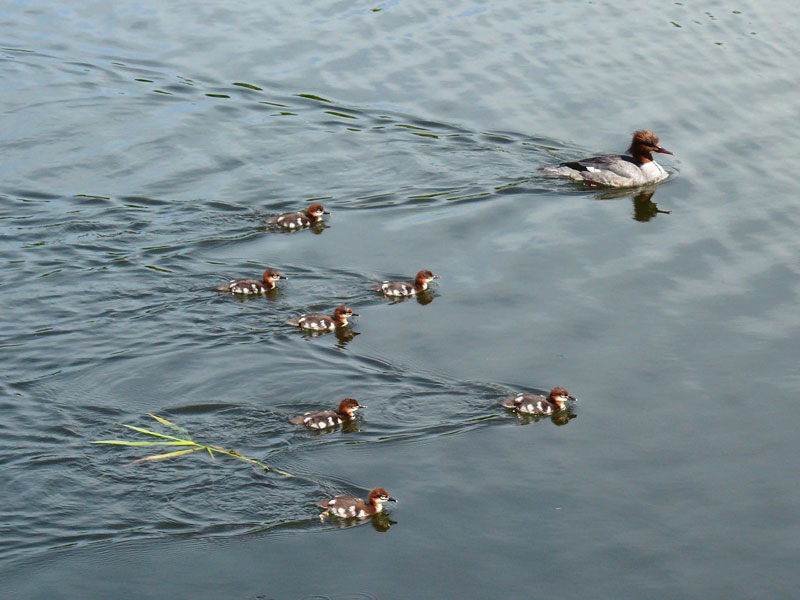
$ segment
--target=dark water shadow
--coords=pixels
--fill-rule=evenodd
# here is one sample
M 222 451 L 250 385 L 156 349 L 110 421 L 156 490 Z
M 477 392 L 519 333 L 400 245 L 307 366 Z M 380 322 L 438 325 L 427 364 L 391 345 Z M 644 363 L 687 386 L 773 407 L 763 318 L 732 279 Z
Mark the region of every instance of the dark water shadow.
M 658 206 L 652 199 L 657 189 L 657 185 L 636 188 L 632 190 L 623 190 L 605 191 L 596 195 L 596 199 L 601 200 L 611 200 L 629 197 L 633 205 L 633 219 L 640 222 L 647 222 L 654 218 L 660 214 L 671 214 L 671 210 L 662 210 Z
M 410 301 L 416 301 L 418 304 L 423 306 L 431 303 L 441 295 L 430 288 L 412 296 L 388 296 L 379 292 L 375 292 L 375 295 L 383 299 L 387 305 L 394 305 L 404 303 Z
M 563 426 L 569 424 L 569 422 L 578 416 L 574 409 L 571 405 L 558 412 L 551 415 L 532 415 L 520 413 L 514 413 L 514 411 L 508 410 L 506 411 L 510 414 L 515 414 L 520 425 L 528 425 L 537 423 L 544 420 L 548 420 L 557 426 Z

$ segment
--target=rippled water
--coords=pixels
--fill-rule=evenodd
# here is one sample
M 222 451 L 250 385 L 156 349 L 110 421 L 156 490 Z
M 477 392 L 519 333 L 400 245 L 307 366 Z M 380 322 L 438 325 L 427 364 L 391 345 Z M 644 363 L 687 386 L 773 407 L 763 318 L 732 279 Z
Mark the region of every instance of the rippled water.
M 439 6 L 420 3 L 89 3 L 15 2 L 0 7 L 0 99 L 3 139 L 0 167 L 0 256 L 5 264 L 0 412 L 0 573 L 7 598 L 133 597 L 260 598 L 674 598 L 789 597 L 800 582 L 795 565 L 799 547 L 797 432 L 800 268 L 794 165 L 800 144 L 792 131 L 800 115 L 796 3 L 733 5 L 715 2 L 625 7 L 610 3 L 457 2 Z M 656 188 L 607 193 L 541 177 L 537 169 L 558 160 L 625 149 L 637 128 L 652 128 L 677 156 L 661 161 L 673 176 Z M 90 440 L 137 437 L 117 423 L 156 428 L 148 412 L 168 418 L 208 443 L 224 446 L 298 475 L 290 480 L 227 458 L 197 455 L 131 466 L 149 450 L 92 446 Z M 318 521 L 315 500 L 339 492 L 364 494 L 379 484 L 400 500 L 385 519 L 360 524 Z M 520 420 L 498 408 L 498 401 L 520 389 L 540 391 L 563 384 L 580 399 L 566 419 Z M 348 395 L 368 405 L 355 426 L 319 435 L 296 429 L 287 420 L 306 410 L 331 407 Z M 300 312 L 329 310 L 344 302 L 360 313 L 349 335 L 304 336 L 283 323 Z M 441 275 L 427 301 L 389 302 L 369 290 L 376 280 L 410 276 L 423 267 Z M 304 206 L 314 198 L 332 211 L 323 230 L 288 233 L 265 231 L 267 216 Z M 291 277 L 268 297 L 239 300 L 213 291 L 227 277 L 257 277 L 268 265 Z

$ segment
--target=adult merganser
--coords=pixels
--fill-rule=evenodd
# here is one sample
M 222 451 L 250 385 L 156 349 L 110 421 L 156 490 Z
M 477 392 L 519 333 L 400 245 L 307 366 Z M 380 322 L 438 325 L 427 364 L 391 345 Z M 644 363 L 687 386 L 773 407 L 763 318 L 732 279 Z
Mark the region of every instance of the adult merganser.
M 328 514 L 342 518 L 355 518 L 362 519 L 382 512 L 382 504 L 389 501 L 394 502 L 398 502 L 384 489 L 378 486 L 370 492 L 367 501 L 347 495 L 340 495 L 330 499 L 320 501 L 316 504 L 322 508 L 326 509 L 320 516 L 320 520 L 323 522 Z
M 659 138 L 651 131 L 641 130 L 634 133 L 628 155 L 610 155 L 593 157 L 571 162 L 561 163 L 557 166 L 544 167 L 542 171 L 548 174 L 569 177 L 576 180 L 613 187 L 632 187 L 665 180 L 668 176 L 667 171 L 653 159 L 652 152 L 672 155 L 673 153 L 663 148 L 660 144 Z

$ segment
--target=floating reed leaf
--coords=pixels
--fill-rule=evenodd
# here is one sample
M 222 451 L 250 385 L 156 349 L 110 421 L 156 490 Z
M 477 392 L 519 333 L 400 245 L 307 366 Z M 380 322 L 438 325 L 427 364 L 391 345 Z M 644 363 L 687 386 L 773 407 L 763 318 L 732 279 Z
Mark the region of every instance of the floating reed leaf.
M 151 413 L 148 413 L 149 416 L 161 423 L 171 428 L 176 431 L 182 435 L 188 436 L 189 434 L 188 430 L 176 424 L 171 422 L 164 418 L 158 416 Z
M 181 446 L 194 445 L 186 441 L 161 442 L 114 440 L 102 440 L 100 441 L 93 441 L 92 444 L 109 444 L 114 445 L 137 446 Z
M 180 441 L 186 441 L 176 437 L 158 433 L 143 428 L 125 424 L 119 424 L 122 426 L 133 430 L 142 433 L 153 436 L 158 437 Z
M 146 461 L 151 461 L 164 459 L 195 452 L 203 448 L 191 448 L 184 450 L 176 451 L 168 453 L 144 457 L 131 462 L 129 465 L 135 464 Z
M 140 433 L 172 441 L 139 441 L 117 440 L 101 440 L 89 442 L 95 444 L 131 446 L 137 447 L 144 446 L 188 446 L 189 448 L 161 454 L 153 455 L 136 460 L 129 464 L 165 459 L 191 453 L 202 450 L 206 450 L 214 461 L 215 460 L 214 451 L 257 465 L 268 471 L 272 471 L 287 477 L 295 477 L 292 474 L 269 466 L 257 460 L 242 455 L 234 450 L 230 450 L 217 446 L 200 444 L 188 438 L 188 431 L 181 427 L 157 415 L 148 415 L 160 423 L 177 431 L 186 436 L 186 439 L 159 433 L 144 428 L 123 424 L 119 425 Z

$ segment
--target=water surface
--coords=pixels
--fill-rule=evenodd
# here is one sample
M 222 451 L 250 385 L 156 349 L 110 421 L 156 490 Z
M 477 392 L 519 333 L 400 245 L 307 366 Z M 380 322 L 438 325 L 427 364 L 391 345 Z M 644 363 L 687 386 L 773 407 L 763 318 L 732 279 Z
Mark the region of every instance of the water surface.
M 789 597 L 798 584 L 797 427 L 800 267 L 794 158 L 800 146 L 789 132 L 800 114 L 795 4 L 678 3 L 625 9 L 609 3 L 478 3 L 461 0 L 437 7 L 417 2 L 268 4 L 15 2 L 0 8 L 3 156 L 0 171 L 5 332 L 2 344 L 0 570 L 9 598 L 131 597 L 332 598 L 676 598 Z M 638 128 L 653 128 L 676 157 L 662 160 L 673 177 L 655 188 L 611 194 L 545 178 L 537 170 L 557 160 L 624 150 Z M 287 480 L 229 459 L 197 455 L 127 467 L 145 452 L 93 446 L 91 440 L 136 436 L 116 424 L 155 426 L 148 412 L 168 417 L 197 436 L 299 475 Z M 365 493 L 380 484 L 400 500 L 381 524 L 319 523 L 315 500 L 334 493 Z M 544 391 L 561 384 L 581 399 L 568 422 L 518 420 L 497 405 L 517 390 Z M 287 419 L 306 410 L 331 407 L 346 395 L 369 405 L 355 427 L 319 435 L 296 430 Z M 360 313 L 349 336 L 304 336 L 282 322 L 304 311 L 329 311 L 344 302 Z M 441 276 L 427 302 L 388 302 L 368 289 L 382 279 L 411 276 L 424 267 Z M 266 217 L 304 206 L 314 198 L 332 212 L 321 232 L 265 232 Z M 269 297 L 238 300 L 212 290 L 227 277 L 257 277 L 268 265 L 291 277 Z

